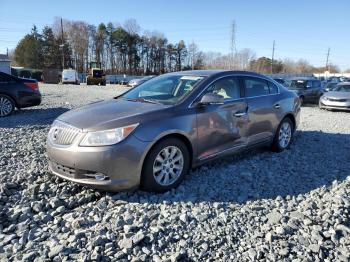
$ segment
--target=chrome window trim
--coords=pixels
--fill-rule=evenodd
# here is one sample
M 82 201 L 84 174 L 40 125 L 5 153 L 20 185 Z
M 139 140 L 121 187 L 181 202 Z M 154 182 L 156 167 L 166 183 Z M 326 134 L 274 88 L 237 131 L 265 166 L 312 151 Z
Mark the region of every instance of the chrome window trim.
M 208 84 L 203 89 L 193 100 L 188 107 L 189 108 L 191 108 L 192 107 L 194 102 L 198 99 L 209 86 L 215 82 L 223 78 L 230 77 L 248 77 L 259 78 L 259 79 L 271 82 L 277 86 L 278 91 L 277 93 L 273 94 L 264 95 L 248 97 L 245 96 L 238 99 L 227 100 L 223 102 L 232 102 L 236 100 L 239 100 L 247 98 L 255 98 L 269 96 L 276 95 L 280 94 L 280 87 L 278 84 L 276 85 L 272 79 L 272 81 L 263 77 L 259 76 L 254 76 L 247 74 L 231 74 L 229 75 L 222 76 L 220 77 L 215 79 Z M 244 86 L 243 88 L 245 88 Z

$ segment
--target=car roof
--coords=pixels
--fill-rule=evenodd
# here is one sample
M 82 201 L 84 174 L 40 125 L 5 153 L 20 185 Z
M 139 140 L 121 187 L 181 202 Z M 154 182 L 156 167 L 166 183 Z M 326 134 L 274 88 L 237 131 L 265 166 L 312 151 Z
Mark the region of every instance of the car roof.
M 310 80 L 321 81 L 312 77 L 295 77 L 290 79 L 291 80 L 295 80 L 306 81 Z
M 229 70 L 190 70 L 188 71 L 181 71 L 170 73 L 168 74 L 179 75 L 183 75 L 202 76 L 217 76 L 222 75 L 222 76 L 226 75 L 235 74 L 242 74 L 244 75 L 262 77 L 268 79 L 272 79 L 262 74 L 261 74 L 249 71 L 245 71 Z

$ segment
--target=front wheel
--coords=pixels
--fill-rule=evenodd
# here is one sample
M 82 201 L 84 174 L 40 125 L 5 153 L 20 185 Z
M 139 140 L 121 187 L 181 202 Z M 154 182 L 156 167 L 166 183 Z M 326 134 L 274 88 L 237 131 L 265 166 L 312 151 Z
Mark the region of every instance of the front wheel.
M 188 172 L 190 165 L 190 158 L 188 150 L 185 144 L 181 140 L 173 138 L 169 138 L 158 143 L 149 153 L 145 160 L 144 166 L 141 179 L 141 187 L 148 191 L 164 192 L 176 187 L 181 183 L 184 177 Z
M 289 147 L 291 143 L 294 131 L 294 126 L 290 118 L 284 118 L 280 124 L 275 135 L 272 145 L 272 150 L 276 152 L 281 152 Z
M 0 117 L 4 117 L 9 115 L 13 112 L 15 108 L 15 104 L 13 100 L 9 97 L 5 95 L 1 95 L 0 93 Z

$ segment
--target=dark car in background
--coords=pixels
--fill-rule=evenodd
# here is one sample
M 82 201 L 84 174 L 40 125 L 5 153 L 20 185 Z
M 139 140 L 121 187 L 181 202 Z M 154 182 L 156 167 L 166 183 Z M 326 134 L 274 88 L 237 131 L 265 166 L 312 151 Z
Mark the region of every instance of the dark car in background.
M 319 103 L 319 108 L 321 109 L 338 110 L 343 110 L 350 111 L 350 82 L 342 82 L 337 84 L 335 88 L 333 90 L 326 93 L 321 97 Z
M 282 78 L 274 78 L 275 81 L 285 86 L 286 85 L 286 81 Z
M 62 178 L 78 183 L 106 190 L 113 191 L 135 188 L 140 186 L 146 190 L 162 192 L 178 186 L 190 169 L 213 159 L 254 147 L 268 145 L 275 151 L 279 152 L 289 147 L 300 118 L 300 102 L 295 93 L 290 91 L 270 78 L 256 73 L 240 71 L 188 71 L 166 74 L 154 78 L 113 99 L 96 103 L 64 113 L 55 120 L 49 132 L 47 142 L 47 152 L 51 172 Z
M 313 78 L 294 78 L 289 81 L 289 85 L 288 87 L 289 89 L 294 91 L 299 97 L 301 102 L 301 104 L 306 103 L 317 103 L 319 102 L 319 98 L 323 95 L 323 91 L 321 85 L 321 81 Z
M 16 77 L 2 72 L 0 72 L 0 117 L 4 117 L 9 115 L 13 112 L 15 108 L 22 108 L 39 105 L 41 102 L 41 95 L 39 89 L 37 80 Z

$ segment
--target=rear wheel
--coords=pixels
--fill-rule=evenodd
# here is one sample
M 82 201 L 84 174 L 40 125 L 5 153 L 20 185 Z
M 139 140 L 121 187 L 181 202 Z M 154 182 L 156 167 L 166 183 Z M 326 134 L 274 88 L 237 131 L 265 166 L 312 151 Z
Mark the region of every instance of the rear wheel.
M 275 135 L 272 145 L 272 150 L 276 152 L 280 152 L 286 149 L 290 146 L 293 137 L 294 131 L 294 126 L 290 118 L 284 118 L 280 124 Z
M 13 112 L 15 108 L 15 104 L 12 98 L 9 97 L 5 95 L 1 95 L 0 93 L 0 117 L 4 117 L 9 115 Z
M 189 169 L 190 163 L 190 158 L 188 150 L 185 144 L 180 139 L 170 138 L 159 142 L 149 153 L 145 160 L 144 167 L 142 173 L 141 184 L 142 188 L 149 191 L 164 192 L 176 187 L 181 183 Z

